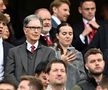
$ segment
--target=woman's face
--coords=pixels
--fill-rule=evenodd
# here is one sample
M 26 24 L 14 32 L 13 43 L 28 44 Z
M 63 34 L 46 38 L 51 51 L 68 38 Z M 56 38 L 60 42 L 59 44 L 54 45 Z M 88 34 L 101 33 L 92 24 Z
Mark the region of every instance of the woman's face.
M 4 39 L 8 39 L 10 34 L 7 26 L 4 26 L 4 28 L 2 38 Z
M 58 35 L 57 33 L 56 36 L 60 44 L 61 45 L 66 47 L 70 45 L 71 45 L 73 38 L 73 31 L 72 27 L 68 26 L 62 26 L 59 31 L 60 31 Z

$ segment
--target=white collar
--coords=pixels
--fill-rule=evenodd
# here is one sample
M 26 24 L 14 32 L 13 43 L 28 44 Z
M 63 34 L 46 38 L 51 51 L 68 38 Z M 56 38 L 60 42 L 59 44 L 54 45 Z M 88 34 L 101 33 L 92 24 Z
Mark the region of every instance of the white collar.
M 48 33 L 45 35 L 42 33 L 41 32 L 41 36 L 48 36 L 51 34 Z
M 56 22 L 58 25 L 62 23 L 61 22 L 56 16 L 52 15 L 52 17 Z
M 27 46 L 27 50 L 31 51 L 31 46 L 33 45 L 26 40 Z M 39 41 L 38 41 L 34 44 L 36 50 L 37 46 L 38 48 Z
M 87 19 L 83 18 L 84 25 L 85 23 L 86 25 L 89 21 Z M 95 21 L 95 17 L 93 17 L 91 21 Z

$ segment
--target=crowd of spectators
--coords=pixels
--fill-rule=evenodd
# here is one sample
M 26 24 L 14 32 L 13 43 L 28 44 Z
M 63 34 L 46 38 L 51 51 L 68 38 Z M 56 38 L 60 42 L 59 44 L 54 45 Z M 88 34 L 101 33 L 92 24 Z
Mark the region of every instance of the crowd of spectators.
M 96 12 L 98 9 L 95 0 L 80 0 L 77 8 L 80 16 L 81 14 L 81 18 L 74 23 L 70 23 L 68 20 L 71 14 L 75 14 L 71 10 L 71 5 L 72 3 L 68 0 L 54 0 L 50 2 L 49 9 L 41 7 L 42 8 L 36 8 L 29 14 L 25 16 L 22 22 L 16 26 L 22 26 L 23 35 L 19 38 L 16 37 L 15 28 L 11 14 L 7 14 L 6 10 L 8 5 L 9 7 L 9 3 L 5 0 L 0 0 L 0 57 L 0 90 L 108 90 L 108 35 L 107 7 L 106 3 L 101 9 L 101 15 L 104 17 L 100 19 L 96 17 Z M 19 34 L 17 31 L 17 35 L 20 36 Z

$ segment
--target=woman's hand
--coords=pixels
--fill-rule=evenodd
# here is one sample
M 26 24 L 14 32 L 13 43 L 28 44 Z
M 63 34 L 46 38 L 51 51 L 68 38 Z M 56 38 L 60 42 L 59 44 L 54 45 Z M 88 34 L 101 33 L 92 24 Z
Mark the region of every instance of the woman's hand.
M 61 55 L 61 60 L 65 61 L 67 63 L 76 59 L 76 49 L 75 51 L 64 54 Z

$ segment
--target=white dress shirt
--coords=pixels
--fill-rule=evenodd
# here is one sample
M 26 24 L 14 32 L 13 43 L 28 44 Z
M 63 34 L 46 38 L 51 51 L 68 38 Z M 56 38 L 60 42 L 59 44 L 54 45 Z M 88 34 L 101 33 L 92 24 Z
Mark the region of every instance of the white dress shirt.
M 4 58 L 4 54 L 3 45 L 3 41 L 1 37 L 0 39 L 0 81 L 4 80 L 3 79 L 4 71 L 4 66 L 3 68 L 4 60 L 3 62 Z
M 27 46 L 27 50 L 31 52 L 31 48 L 32 44 L 31 44 L 27 41 L 26 40 Z M 39 42 L 38 41 L 34 44 L 35 47 L 35 51 L 38 46 Z
M 81 33 L 80 36 L 79 36 L 82 42 L 85 44 L 85 38 Z M 89 21 L 83 18 L 84 25 L 89 26 Z M 87 38 L 88 44 L 90 41 L 88 35 Z M 95 21 L 95 17 L 92 17 L 94 18 L 90 21 Z

